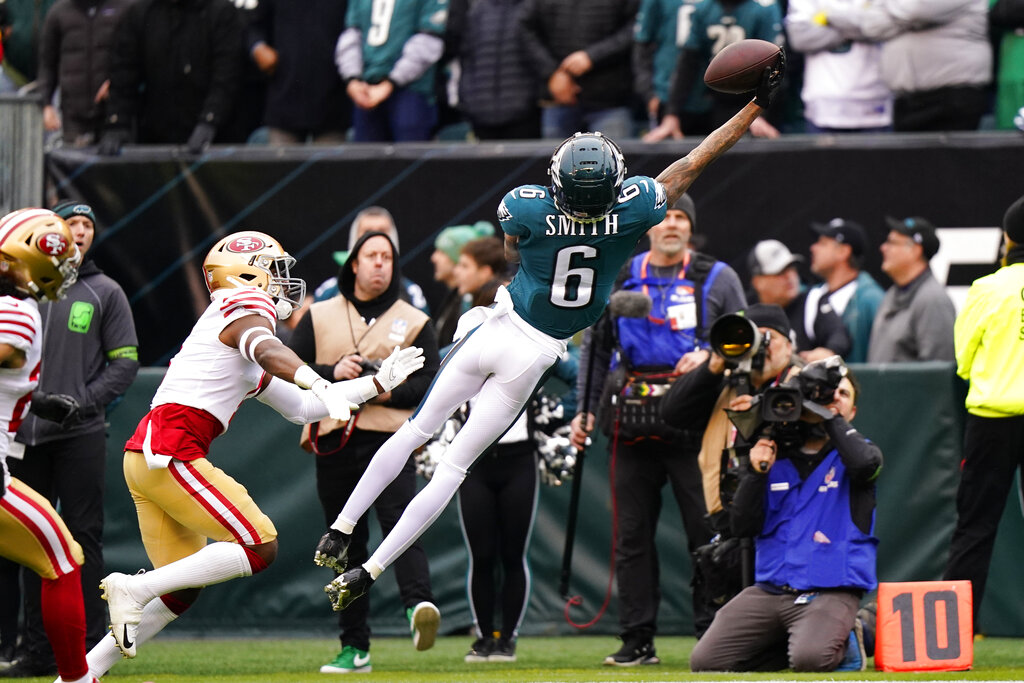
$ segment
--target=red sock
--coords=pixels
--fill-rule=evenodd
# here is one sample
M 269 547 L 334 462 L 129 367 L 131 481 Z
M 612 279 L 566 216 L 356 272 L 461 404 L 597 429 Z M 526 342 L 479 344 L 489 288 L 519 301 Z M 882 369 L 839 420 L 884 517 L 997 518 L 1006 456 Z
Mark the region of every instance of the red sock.
M 184 613 L 191 605 L 174 597 L 170 594 L 165 594 L 159 598 L 171 612 L 178 616 Z
M 258 554 L 247 546 L 242 546 L 252 569 L 252 574 L 254 575 L 264 570 L 268 567 L 268 563 Z
M 52 580 L 41 579 L 41 608 L 43 624 L 54 653 L 59 673 L 64 680 L 76 680 L 85 676 L 88 672 L 85 645 L 85 615 L 79 571 L 77 567 L 73 572 Z

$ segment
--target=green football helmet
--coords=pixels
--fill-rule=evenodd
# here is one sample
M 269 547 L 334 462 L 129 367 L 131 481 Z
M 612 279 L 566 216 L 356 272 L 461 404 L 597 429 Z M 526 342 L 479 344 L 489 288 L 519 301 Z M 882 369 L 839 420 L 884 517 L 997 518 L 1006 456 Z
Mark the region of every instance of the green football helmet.
M 552 181 L 552 193 L 556 207 L 567 216 L 580 222 L 593 222 L 602 219 L 610 212 L 618 197 L 626 172 L 624 158 L 620 149 L 616 143 L 599 132 L 589 133 L 578 132 L 559 145 L 552 157 L 548 171 Z

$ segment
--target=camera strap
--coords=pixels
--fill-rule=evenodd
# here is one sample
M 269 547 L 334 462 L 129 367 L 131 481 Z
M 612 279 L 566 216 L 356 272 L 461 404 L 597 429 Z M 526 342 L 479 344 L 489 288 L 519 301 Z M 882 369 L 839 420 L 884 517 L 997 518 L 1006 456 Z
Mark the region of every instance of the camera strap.
M 310 424 L 309 435 L 309 442 L 313 453 L 318 456 L 332 455 L 342 450 L 347 443 L 355 427 L 360 413 L 354 412 L 344 426 L 340 438 L 340 442 L 337 447 L 329 450 L 321 450 L 320 443 L 320 421 L 314 422 Z M 329 433 L 334 432 L 326 432 L 325 435 Z

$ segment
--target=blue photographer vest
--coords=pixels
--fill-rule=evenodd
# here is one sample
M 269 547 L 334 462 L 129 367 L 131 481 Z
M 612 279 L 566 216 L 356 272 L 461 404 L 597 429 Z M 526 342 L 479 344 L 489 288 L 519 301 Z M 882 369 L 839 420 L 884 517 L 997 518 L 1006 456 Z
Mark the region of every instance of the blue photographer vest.
M 707 319 L 707 294 L 718 274 L 726 264 L 715 261 L 704 279 L 699 293 L 695 291 L 697 284 L 686 275 L 688 271 L 692 272 L 691 259 L 704 258 L 690 252 L 672 279 L 654 277 L 649 272 L 650 251 L 634 256 L 630 264 L 630 276 L 622 285 L 623 290 L 643 291 L 652 301 L 651 313 L 645 318 L 618 318 L 616 322 L 619 346 L 625 354 L 629 367 L 673 367 L 682 355 L 697 348 L 707 348 L 706 333 L 710 323 Z
M 805 480 L 801 480 L 796 468 L 789 459 L 778 460 L 767 475 L 765 502 L 765 522 L 761 533 L 756 539 L 756 581 L 789 586 L 799 590 L 846 587 L 873 590 L 877 584 L 876 572 L 877 538 L 858 529 L 851 516 L 850 499 L 850 483 L 838 451 L 832 450 Z M 874 513 L 872 513 L 872 533 L 874 529 Z

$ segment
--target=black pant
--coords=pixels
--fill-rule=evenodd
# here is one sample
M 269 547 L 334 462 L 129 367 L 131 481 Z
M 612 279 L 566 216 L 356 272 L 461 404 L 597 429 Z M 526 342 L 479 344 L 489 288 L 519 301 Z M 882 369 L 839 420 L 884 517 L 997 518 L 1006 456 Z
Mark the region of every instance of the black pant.
M 349 442 L 339 451 L 331 455 L 316 456 L 316 468 L 318 496 L 328 525 L 334 522 L 378 448 L 390 437 L 390 433 L 365 431 L 357 428 L 353 432 Z M 394 564 L 396 579 L 403 604 L 411 608 L 421 601 L 433 601 L 427 558 L 418 540 Z M 408 504 L 416 493 L 416 477 L 414 459 L 410 457 L 404 468 L 376 500 L 373 506 L 383 535 L 387 535 L 395 525 Z M 340 639 L 343 646 L 350 645 L 362 650 L 369 650 L 371 631 L 368 622 L 370 607 L 370 593 L 339 613 Z M 354 530 L 348 552 L 348 567 L 357 567 L 368 559 L 369 528 L 366 514 L 358 522 Z
M 527 545 L 535 517 L 538 490 L 537 463 L 532 441 L 520 444 L 500 445 L 479 458 L 459 490 L 459 512 L 465 539 L 470 553 L 469 589 L 470 605 L 476 625 L 483 637 L 490 637 L 494 631 L 495 611 L 499 592 L 501 597 L 501 637 L 514 640 L 527 609 L 529 576 Z M 499 559 L 502 578 L 500 592 L 498 586 Z
M 1014 470 L 1024 465 L 1024 416 L 1001 418 L 985 418 L 968 414 L 965 423 L 964 448 L 961 478 L 957 494 L 957 522 L 951 542 L 949 557 L 944 580 L 970 580 L 972 584 L 974 620 L 975 630 L 979 632 L 978 621 L 997 530 L 1013 480 Z
M 88 650 L 102 638 L 107 630 L 106 603 L 102 600 L 98 586 L 105 574 L 102 545 L 106 436 L 103 430 L 92 433 L 28 447 L 23 460 L 7 460 L 11 473 L 50 501 L 59 511 L 72 536 L 82 546 L 85 562 L 81 569 L 81 578 L 86 617 L 86 645 Z M 23 632 L 22 650 L 34 658 L 53 662 L 53 653 L 42 624 L 40 578 L 32 571 L 22 568 L 22 578 L 25 621 Z M 0 570 L 0 576 L 7 585 L 8 572 Z
M 896 97 L 894 101 L 893 127 L 896 132 L 931 131 L 976 131 L 988 104 L 988 95 L 985 89 L 979 86 L 956 86 L 908 93 Z
M 649 637 L 655 633 L 660 596 L 658 555 L 655 538 L 662 503 L 661 490 L 667 482 L 678 502 L 690 552 L 708 542 L 712 535 L 707 523 L 701 475 L 697 459 L 700 448 L 700 433 L 687 432 L 672 443 L 650 439 L 638 441 L 632 444 L 618 443 L 615 459 L 615 476 L 614 487 L 618 508 L 618 537 L 616 547 L 616 570 L 620 609 L 620 622 L 623 640 L 635 635 Z M 709 600 L 698 592 L 693 595 L 694 623 L 696 633 L 701 636 L 713 620 L 714 612 Z

